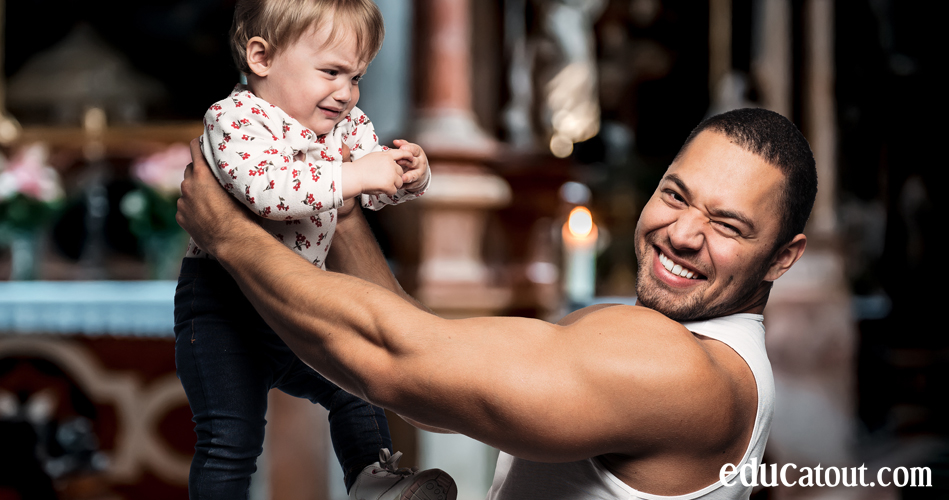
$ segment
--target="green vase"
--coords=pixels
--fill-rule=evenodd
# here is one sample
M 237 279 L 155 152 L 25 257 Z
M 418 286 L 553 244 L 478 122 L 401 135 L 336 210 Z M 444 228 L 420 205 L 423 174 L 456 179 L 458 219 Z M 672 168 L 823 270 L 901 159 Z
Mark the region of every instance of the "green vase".
M 177 279 L 180 269 L 181 262 L 187 247 L 188 239 L 187 233 L 180 231 L 156 232 L 145 237 L 142 242 L 144 256 L 149 270 L 149 279 L 162 280 L 172 280 Z
M 22 281 L 35 280 L 39 278 L 43 247 L 42 232 L 38 231 L 12 231 L 9 240 L 11 259 L 10 281 Z

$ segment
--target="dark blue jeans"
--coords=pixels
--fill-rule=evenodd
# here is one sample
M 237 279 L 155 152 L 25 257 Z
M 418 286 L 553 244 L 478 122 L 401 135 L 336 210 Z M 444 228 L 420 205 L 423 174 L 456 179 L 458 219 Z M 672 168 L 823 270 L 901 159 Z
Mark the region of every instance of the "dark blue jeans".
M 191 499 L 236 499 L 247 498 L 251 475 L 256 469 L 256 460 L 262 451 L 268 393 L 271 388 L 278 388 L 288 394 L 320 404 L 328 410 L 332 443 L 343 470 L 347 489 L 365 466 L 377 461 L 379 448 L 392 448 L 387 422 L 382 410 L 340 389 L 297 358 L 257 313 L 230 276 L 215 260 L 185 258 L 183 263 L 175 298 L 176 367 L 194 416 L 197 444 L 190 471 L 189 490 Z

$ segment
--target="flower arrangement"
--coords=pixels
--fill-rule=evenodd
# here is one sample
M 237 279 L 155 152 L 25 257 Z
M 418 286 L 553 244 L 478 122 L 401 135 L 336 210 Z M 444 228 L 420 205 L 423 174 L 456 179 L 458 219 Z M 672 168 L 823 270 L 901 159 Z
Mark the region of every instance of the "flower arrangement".
M 164 150 L 140 159 L 133 163 L 131 174 L 139 187 L 128 193 L 121 202 L 121 210 L 130 220 L 132 232 L 140 237 L 157 232 L 178 231 L 180 229 L 175 221 L 176 202 L 180 194 L 180 187 L 185 167 L 191 160 L 190 148 L 183 144 L 173 144 Z
M 35 144 L 19 149 L 8 165 L 0 155 L 0 243 L 10 248 L 11 259 L 10 280 L 31 280 L 39 277 L 39 267 L 42 260 L 42 230 L 46 228 L 58 213 L 63 204 L 64 194 L 58 173 L 47 164 L 48 150 L 44 144 Z
M 44 144 L 34 144 L 21 149 L 4 168 L 0 160 L 0 232 L 5 233 L 15 232 L 32 233 L 44 228 L 54 217 L 62 205 L 64 194 L 58 173 L 47 164 L 48 150 Z
M 180 196 L 180 184 L 183 179 L 185 166 L 192 161 L 189 145 L 174 144 L 163 150 L 138 160 L 132 164 L 131 175 L 139 186 L 123 197 L 120 206 L 121 211 L 130 220 L 130 230 L 139 240 L 140 245 L 151 268 L 151 278 L 170 279 L 175 277 L 186 242 L 186 233 L 180 228 L 175 220 L 177 200 Z

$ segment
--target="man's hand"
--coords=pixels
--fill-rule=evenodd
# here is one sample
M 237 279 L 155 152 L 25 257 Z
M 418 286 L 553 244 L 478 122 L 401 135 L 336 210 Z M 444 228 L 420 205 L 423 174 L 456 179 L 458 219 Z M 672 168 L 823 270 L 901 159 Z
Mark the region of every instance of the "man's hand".
M 403 169 L 399 162 L 411 161 L 412 153 L 398 149 L 390 149 L 368 154 L 346 166 L 342 170 L 342 182 L 343 198 L 347 199 L 362 194 L 381 194 L 394 195 L 403 184 Z
M 399 139 L 392 142 L 402 151 L 410 152 L 412 156 L 410 160 L 399 162 L 405 172 L 402 177 L 403 183 L 403 189 L 414 193 L 424 188 L 429 180 L 430 174 L 430 169 L 426 154 L 422 148 L 418 145 L 404 140 Z
M 228 237 L 240 235 L 239 228 L 246 224 L 257 227 L 248 214 L 220 185 L 212 173 L 202 154 L 198 140 L 194 139 L 190 144 L 193 162 L 186 167 L 184 179 L 181 184 L 182 194 L 177 203 L 176 222 L 188 232 L 199 247 L 215 256 L 217 244 Z

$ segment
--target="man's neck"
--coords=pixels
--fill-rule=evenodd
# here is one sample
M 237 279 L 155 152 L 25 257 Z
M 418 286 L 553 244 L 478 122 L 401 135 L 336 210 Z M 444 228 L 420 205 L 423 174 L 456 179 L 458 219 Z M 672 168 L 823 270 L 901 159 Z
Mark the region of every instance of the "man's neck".
M 728 314 L 746 313 L 755 314 L 762 314 L 768 301 L 773 282 L 763 281 L 755 291 L 744 304 L 733 312 Z

